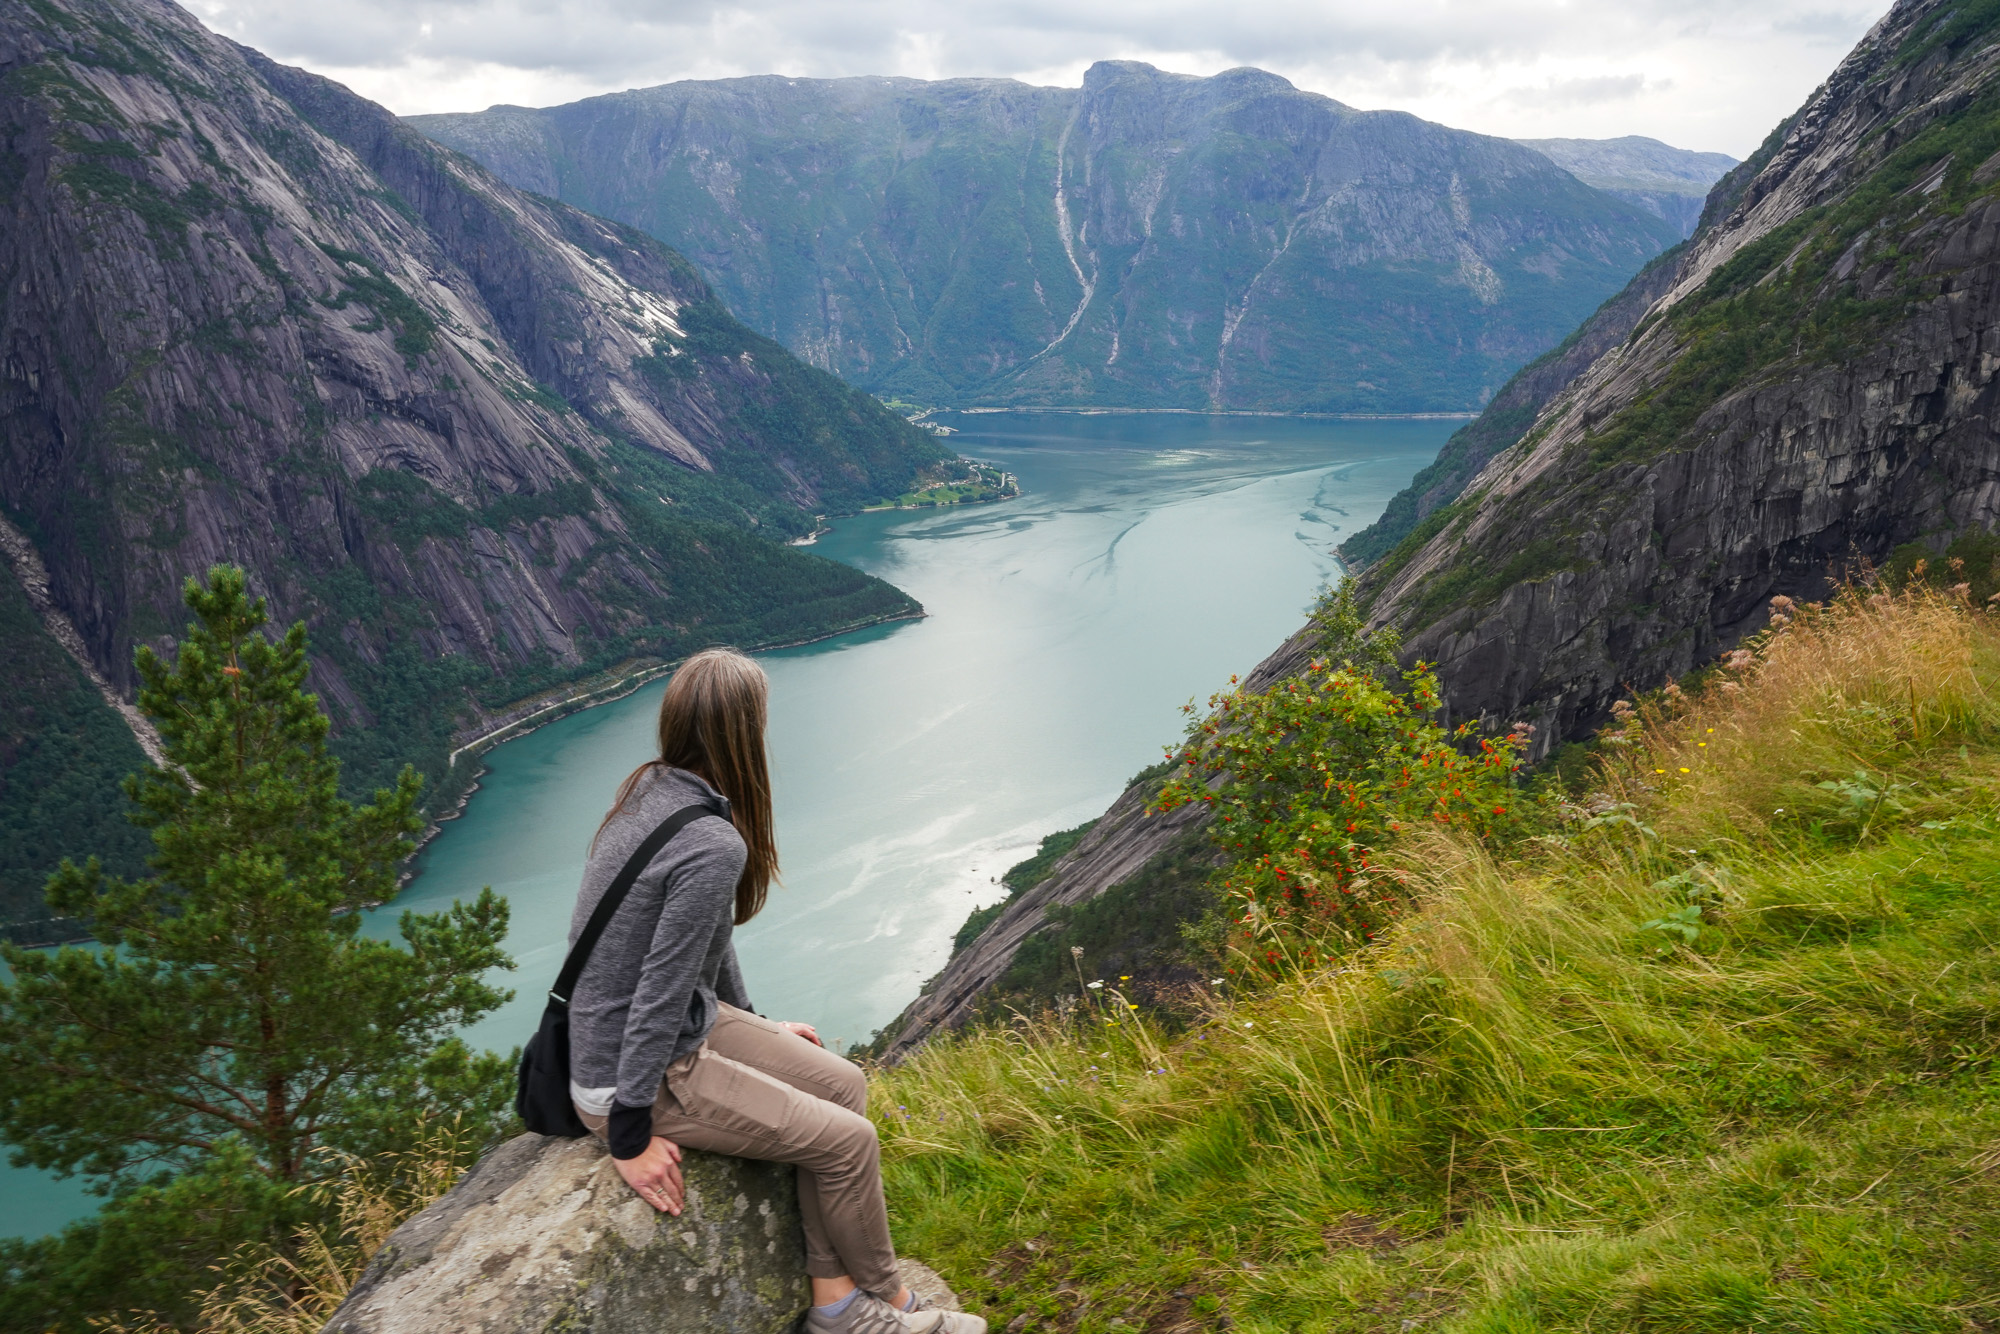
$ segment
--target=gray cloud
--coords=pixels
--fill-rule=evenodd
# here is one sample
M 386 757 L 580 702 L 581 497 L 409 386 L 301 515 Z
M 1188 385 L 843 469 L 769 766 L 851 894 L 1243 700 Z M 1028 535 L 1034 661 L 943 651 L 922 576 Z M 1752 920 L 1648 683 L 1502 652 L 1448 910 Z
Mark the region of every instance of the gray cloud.
M 1628 74 L 1552 80 L 1540 86 L 1512 88 L 1503 93 L 1504 100 L 1523 107 L 1568 109 L 1599 106 L 1605 103 L 1628 100 L 1639 96 L 1650 84 L 1644 75 Z
M 1591 134 L 1591 116 L 1616 104 L 1620 124 L 1594 132 L 1706 137 L 1688 145 L 1742 151 L 1809 92 L 1885 6 L 1881 0 L 1638 0 L 1411 0 L 1395 5 L 1339 0 L 1270 0 L 1254 5 L 1220 5 L 1207 0 L 685 0 L 187 0 L 209 25 L 274 56 L 322 70 L 403 112 L 477 108 L 495 101 L 547 102 L 684 78 L 773 72 L 812 77 L 891 73 L 922 77 L 1005 76 L 1071 84 L 1094 58 L 1138 58 L 1201 74 L 1240 64 L 1258 65 L 1357 106 L 1401 106 L 1420 115 L 1499 133 Z

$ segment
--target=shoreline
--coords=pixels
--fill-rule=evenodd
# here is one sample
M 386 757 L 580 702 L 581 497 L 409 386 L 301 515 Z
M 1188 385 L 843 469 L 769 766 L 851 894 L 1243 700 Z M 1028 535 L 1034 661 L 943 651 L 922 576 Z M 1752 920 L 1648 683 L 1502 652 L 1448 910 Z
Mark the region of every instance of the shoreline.
M 619 701 L 668 673 L 685 661 L 685 657 L 669 660 L 632 658 L 600 675 L 618 673 L 613 679 L 549 704 L 473 737 L 452 751 L 447 763 L 447 772 L 456 768 L 460 757 L 471 751 L 474 763 L 489 750 L 585 710 Z M 461 817 L 488 770 L 481 764 L 448 809 L 430 818 L 418 836 L 397 883 L 400 891 L 419 875 L 413 863 L 447 822 Z M 742 651 L 754 655 L 806 646 L 878 626 L 928 618 L 929 613 L 920 607 L 915 611 L 873 618 L 801 638 L 746 647 Z M 537 697 L 531 696 L 515 704 L 530 703 Z M 634 669 L 621 672 L 630 663 Z
M 1333 412 L 1290 412 L 1270 410 L 1114 407 L 1083 405 L 1036 407 L 1004 406 L 983 406 L 956 408 L 939 408 L 932 411 L 972 415 L 1055 413 L 1075 415 L 1177 415 L 1293 419 L 1338 420 L 1472 420 L 1480 416 L 1479 412 L 1411 412 L 1389 413 Z
M 885 505 L 865 508 L 859 513 L 873 513 L 907 511 L 911 512 L 928 509 L 940 510 L 963 507 L 974 504 L 999 503 L 1020 498 L 1019 491 L 1012 495 L 1001 495 L 965 500 L 954 501 L 947 504 L 932 503 L 928 505 Z

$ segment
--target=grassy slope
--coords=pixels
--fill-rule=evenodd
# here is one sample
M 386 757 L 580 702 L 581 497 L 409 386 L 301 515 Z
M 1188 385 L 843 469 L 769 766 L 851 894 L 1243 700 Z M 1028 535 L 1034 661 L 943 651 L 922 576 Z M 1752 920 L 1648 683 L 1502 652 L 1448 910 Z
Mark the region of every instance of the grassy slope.
M 936 1046 L 875 1081 L 899 1245 L 936 1263 L 999 1329 L 1178 1329 L 1451 1330 L 1987 1329 L 2000 1310 L 2000 1106 L 1995 1100 L 2000 1008 L 2000 621 L 1938 596 L 1856 602 L 1806 619 L 1759 648 L 1757 665 L 1674 712 L 1648 704 L 1597 777 L 1599 818 L 1552 813 L 1545 833 L 1498 852 L 1436 840 L 1398 850 L 1422 907 L 1380 948 L 1261 996 L 1212 998 L 1208 1022 L 1169 1038 L 1111 1000 L 1079 1021 L 991 1029 Z M 1692 946 L 1644 923 L 1691 907 L 1702 919 Z

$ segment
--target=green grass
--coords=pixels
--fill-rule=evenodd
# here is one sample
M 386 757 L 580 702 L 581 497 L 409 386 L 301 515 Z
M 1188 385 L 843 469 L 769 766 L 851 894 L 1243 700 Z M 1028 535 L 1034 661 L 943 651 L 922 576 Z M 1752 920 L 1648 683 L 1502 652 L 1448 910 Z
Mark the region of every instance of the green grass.
M 1111 988 L 1073 1012 L 943 1040 L 874 1081 L 898 1246 L 933 1263 L 997 1329 L 1135 1329 L 1539 1331 L 1956 1330 L 1990 1328 L 2000 1310 L 2000 759 L 2000 623 L 1943 594 L 1921 592 L 1806 617 L 1683 707 L 1652 700 L 1594 777 L 1600 814 L 1554 805 L 1538 834 L 1495 850 L 1429 835 L 1392 850 L 1416 909 L 1382 945 L 1256 995 L 1211 987 L 1194 1027 L 1158 1027 Z M 1858 767 L 1893 799 L 1865 823 L 1848 794 L 1819 785 Z M 1646 924 L 1696 906 L 1692 943 Z

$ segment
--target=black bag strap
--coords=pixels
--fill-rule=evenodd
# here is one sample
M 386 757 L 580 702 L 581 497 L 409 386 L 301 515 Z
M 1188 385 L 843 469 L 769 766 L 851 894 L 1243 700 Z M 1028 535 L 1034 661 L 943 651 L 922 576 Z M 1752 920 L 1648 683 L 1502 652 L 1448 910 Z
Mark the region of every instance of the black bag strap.
M 728 802 L 724 799 L 714 803 L 699 803 L 680 809 L 668 817 L 636 848 L 597 904 L 583 930 L 569 951 L 554 987 L 548 995 L 565 1006 L 595 945 L 642 872 L 663 847 L 688 824 L 708 814 L 728 819 Z

